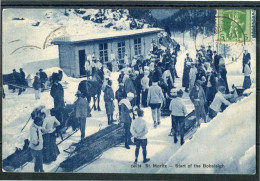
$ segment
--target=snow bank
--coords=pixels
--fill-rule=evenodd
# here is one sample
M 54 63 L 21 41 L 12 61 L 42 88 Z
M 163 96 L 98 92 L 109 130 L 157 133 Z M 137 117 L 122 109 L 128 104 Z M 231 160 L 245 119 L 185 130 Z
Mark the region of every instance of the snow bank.
M 223 113 L 219 113 L 211 122 L 202 125 L 197 131 L 192 140 L 188 141 L 174 154 L 172 156 L 167 163 L 170 166 L 174 166 L 166 169 L 160 169 L 158 173 L 195 173 L 206 174 L 221 173 L 236 174 L 241 173 L 242 169 L 244 174 L 251 174 L 255 173 L 255 165 L 256 163 L 255 156 L 256 131 L 255 133 L 256 121 L 256 116 L 255 112 L 256 108 L 256 94 L 255 91 L 250 96 L 243 99 L 237 103 L 230 105 Z M 203 164 L 219 165 L 219 167 L 203 167 Z M 176 164 L 186 165 L 186 167 L 176 168 Z M 200 165 L 200 168 L 194 166 L 194 164 Z M 188 168 L 188 164 L 192 164 L 190 168 Z

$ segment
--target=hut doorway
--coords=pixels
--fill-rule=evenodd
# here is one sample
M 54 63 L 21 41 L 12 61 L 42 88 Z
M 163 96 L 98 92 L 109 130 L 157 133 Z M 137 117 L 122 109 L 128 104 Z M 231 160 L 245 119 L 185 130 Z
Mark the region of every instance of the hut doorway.
M 85 63 L 86 59 L 85 50 L 79 50 L 79 62 L 80 76 L 82 76 L 86 75 L 85 67 Z

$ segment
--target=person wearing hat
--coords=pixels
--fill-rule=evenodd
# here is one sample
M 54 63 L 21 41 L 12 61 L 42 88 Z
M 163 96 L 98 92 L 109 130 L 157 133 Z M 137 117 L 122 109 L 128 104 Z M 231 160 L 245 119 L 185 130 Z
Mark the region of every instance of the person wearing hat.
M 205 107 L 204 107 L 207 102 L 205 94 L 203 88 L 201 86 L 203 82 L 201 80 L 197 80 L 194 87 L 191 90 L 189 96 L 191 100 L 194 105 L 195 109 L 195 113 L 196 117 L 197 126 L 200 126 L 200 118 L 202 118 L 206 123 L 206 116 Z
M 148 133 L 147 124 L 146 126 L 146 121 L 143 119 L 144 115 L 144 111 L 140 109 L 138 109 L 137 112 L 138 117 L 135 119 L 133 121 L 130 128 L 131 134 L 132 134 L 134 138 L 134 142 L 136 146 L 135 153 L 135 159 L 134 164 L 137 164 L 138 160 L 139 153 L 140 147 L 142 147 L 143 159 L 143 163 L 146 163 L 150 161 L 149 157 L 148 159 L 147 156 L 147 148 L 146 150 L 147 144 L 147 139 L 146 134 Z
M 125 135 L 124 134 L 125 143 L 125 147 L 126 149 L 130 149 L 129 145 L 131 142 L 130 127 L 132 122 L 133 114 L 133 110 L 132 106 L 130 102 L 134 99 L 134 94 L 132 92 L 128 92 L 130 93 L 127 93 L 127 97 L 126 98 L 121 100 L 118 105 L 119 105 L 120 109 L 119 115 L 120 119 L 121 122 L 124 123 Z
M 221 109 L 222 104 L 228 105 L 227 106 L 231 104 L 230 102 L 226 100 L 225 96 L 229 97 L 228 96 L 230 95 L 225 95 L 225 88 L 224 86 L 220 86 L 218 89 L 218 91 L 215 96 L 213 101 L 212 102 L 209 107 L 209 111 L 208 115 L 210 119 L 213 119 L 218 113 L 219 111 L 220 113 Z
M 40 92 L 41 84 L 39 74 L 39 72 L 37 72 L 35 77 L 34 78 L 33 84 L 32 85 L 34 89 L 35 93 L 35 97 L 36 101 L 38 99 L 40 99 Z
M 104 99 L 106 111 L 107 116 L 108 120 L 108 125 L 111 125 L 114 120 L 113 119 L 114 105 L 113 100 L 114 102 L 114 92 L 111 86 L 112 86 L 112 81 L 110 80 L 108 80 L 107 84 L 104 90 Z
M 169 108 L 171 112 L 172 126 L 172 130 L 174 138 L 174 143 L 177 143 L 178 139 L 177 138 L 177 131 L 180 135 L 180 139 L 181 138 L 180 144 L 183 145 L 184 143 L 184 133 L 185 121 L 185 117 L 187 114 L 187 110 L 184 102 L 182 98 L 183 94 L 183 92 L 181 89 L 176 92 L 170 92 L 174 95 L 177 93 L 177 94 L 176 98 L 173 98 L 170 104 Z
M 191 62 L 191 68 L 189 74 L 189 91 L 191 91 L 194 86 L 196 79 L 197 74 L 198 72 L 196 67 L 195 66 L 195 62 Z
M 47 74 L 42 70 L 44 69 L 39 69 L 40 78 L 41 84 L 41 91 L 43 92 L 46 86 L 47 85 L 45 85 L 48 79 L 48 78 Z
M 216 72 L 218 73 L 219 71 L 219 61 L 221 57 L 222 56 L 218 55 L 216 51 L 213 52 L 214 55 L 213 64 Z
M 206 56 L 206 52 L 205 47 L 204 45 L 201 45 L 201 47 L 200 51 L 202 52 L 202 56 L 206 57 L 204 56 Z
M 20 68 L 21 84 L 21 85 L 26 86 L 27 86 L 26 81 L 26 77 L 25 79 L 26 76 L 23 70 L 23 68 Z
M 149 105 L 151 107 L 153 120 L 154 122 L 154 128 L 158 127 L 156 126 L 159 125 L 160 125 L 160 121 L 161 111 L 160 109 L 163 103 L 165 103 L 165 100 L 161 87 L 158 86 L 158 82 L 153 82 L 151 87 L 149 88 L 148 92 L 147 101 L 147 105 Z
M 209 44 L 207 52 L 206 51 L 207 57 L 208 62 L 212 63 L 212 59 L 213 53 L 211 49 L 211 47 Z
M 196 80 L 201 80 L 201 79 L 203 76 L 206 77 L 206 71 L 203 63 L 199 63 L 197 69 Z
M 84 97 L 83 99 L 83 94 L 78 90 L 76 94 L 77 98 L 78 99 L 74 102 L 75 112 L 75 117 L 77 118 L 80 125 L 81 139 L 82 141 L 85 137 L 86 121 L 87 117 L 91 116 L 90 115 L 90 110 L 89 103 Z
M 170 90 L 173 86 L 174 84 L 172 76 L 170 71 L 170 67 L 168 66 L 166 66 L 166 70 L 164 72 L 162 76 L 164 84 L 166 87 L 165 86 L 166 90 L 163 92 L 168 92 L 168 90 Z
M 243 55 L 243 59 L 242 63 L 243 61 L 242 73 L 244 73 L 244 70 L 246 63 L 249 67 L 250 69 L 250 62 L 251 58 L 250 54 L 247 49 L 245 49 Z
M 227 93 L 229 93 L 229 89 L 227 79 L 227 72 L 225 64 L 220 64 L 219 67 L 219 73 L 224 81 L 225 82 L 226 92 Z
M 246 89 L 250 88 L 251 86 L 251 82 L 250 75 L 252 72 L 250 67 L 249 66 L 249 62 L 246 62 L 245 66 L 244 67 L 244 75 L 243 88 Z
M 184 60 L 184 67 L 183 72 L 182 83 L 182 87 L 185 87 L 185 92 L 188 92 L 189 84 L 189 74 L 191 66 L 191 64 L 193 61 L 191 57 L 189 56 L 189 52 L 188 54 L 187 52 L 186 57 Z
M 216 83 L 216 79 L 212 72 L 212 70 L 213 69 L 209 68 L 206 73 L 206 83 L 205 81 L 206 89 L 206 93 L 207 105 L 209 106 L 213 100 L 217 90 Z

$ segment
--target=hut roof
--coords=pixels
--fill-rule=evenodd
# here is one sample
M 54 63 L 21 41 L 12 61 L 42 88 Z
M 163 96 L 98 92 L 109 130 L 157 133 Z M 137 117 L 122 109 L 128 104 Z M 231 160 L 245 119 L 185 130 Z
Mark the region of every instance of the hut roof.
M 86 35 L 70 36 L 57 37 L 52 40 L 53 44 L 70 43 L 77 43 L 89 41 L 101 40 L 112 39 L 122 37 L 132 36 L 137 35 L 153 33 L 157 33 L 161 31 L 163 31 L 163 29 L 157 28 L 151 28 L 147 29 L 129 30 L 122 31 L 118 31 L 110 32 L 95 34 L 90 33 Z

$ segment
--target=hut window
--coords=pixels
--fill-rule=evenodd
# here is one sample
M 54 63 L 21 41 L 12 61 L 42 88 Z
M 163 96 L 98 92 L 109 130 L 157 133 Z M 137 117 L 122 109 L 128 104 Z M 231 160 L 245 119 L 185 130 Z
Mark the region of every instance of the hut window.
M 101 43 L 103 44 L 99 44 L 99 54 L 101 62 L 104 62 L 102 63 L 107 62 L 108 62 L 108 44 L 106 43 Z
M 121 41 L 123 42 L 118 42 L 118 58 L 120 62 L 120 63 L 124 63 L 125 49 L 125 41 Z
M 141 53 L 141 38 L 137 38 L 135 39 L 134 40 L 134 45 L 135 55 L 140 55 Z

